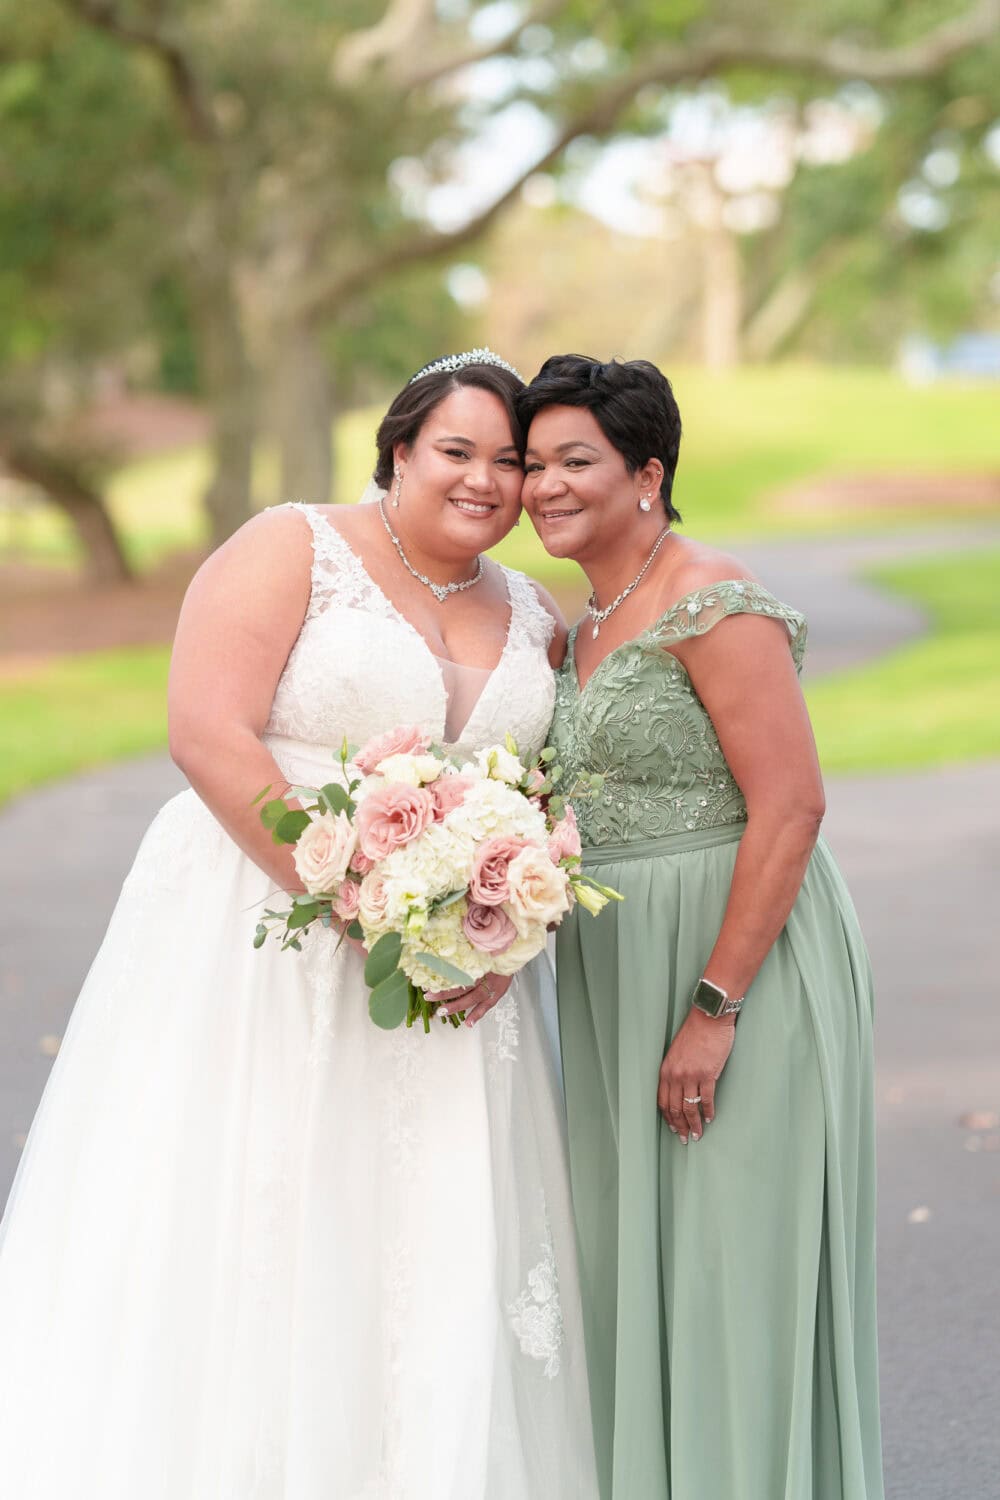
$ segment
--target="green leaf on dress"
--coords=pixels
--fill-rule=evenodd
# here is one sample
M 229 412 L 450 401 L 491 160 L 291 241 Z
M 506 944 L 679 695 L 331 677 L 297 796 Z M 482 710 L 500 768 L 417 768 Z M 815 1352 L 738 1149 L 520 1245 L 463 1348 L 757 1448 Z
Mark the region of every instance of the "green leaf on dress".
M 471 986 L 476 982 L 461 969 L 436 955 L 426 952 L 417 954 L 417 961 L 447 983 L 447 987 L 466 986 Z
M 369 1011 L 372 1021 L 383 1029 L 394 1029 L 404 1023 L 408 1014 L 410 986 L 406 975 L 400 969 L 396 969 L 372 989 L 369 999 Z
M 364 973 L 365 981 L 373 990 L 382 983 L 396 971 L 401 953 L 402 943 L 401 935 L 397 932 L 392 932 L 383 935 L 373 946 L 366 961 Z

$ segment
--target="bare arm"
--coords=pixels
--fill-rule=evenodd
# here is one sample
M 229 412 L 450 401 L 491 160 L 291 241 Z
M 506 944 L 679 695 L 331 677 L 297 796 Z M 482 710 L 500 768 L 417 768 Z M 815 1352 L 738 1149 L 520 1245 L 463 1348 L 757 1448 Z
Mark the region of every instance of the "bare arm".
M 735 998 L 744 995 L 785 923 L 799 891 L 826 807 L 812 730 L 789 649 L 787 628 L 782 622 L 754 615 L 735 615 L 701 636 L 675 648 L 712 720 L 724 755 L 747 802 L 748 822 L 738 850 L 728 901 L 719 934 L 705 965 L 705 975 Z M 682 1102 L 701 1094 L 704 1119 L 714 1118 L 714 1088 L 733 1044 L 733 1019 L 712 1019 L 693 1009 L 677 1034 L 661 1069 L 659 1104 L 672 1128 L 686 1140 L 688 1130 L 697 1138 L 702 1124 L 697 1107 Z
M 284 890 L 301 890 L 289 846 L 275 846 L 252 800 L 269 783 L 280 796 L 288 782 L 260 738 L 267 722 L 277 682 L 300 629 L 309 601 L 312 544 L 307 527 L 297 514 L 279 510 L 260 515 L 248 523 L 206 561 L 190 585 L 181 612 L 172 657 L 168 695 L 170 752 L 202 799 L 238 846 Z

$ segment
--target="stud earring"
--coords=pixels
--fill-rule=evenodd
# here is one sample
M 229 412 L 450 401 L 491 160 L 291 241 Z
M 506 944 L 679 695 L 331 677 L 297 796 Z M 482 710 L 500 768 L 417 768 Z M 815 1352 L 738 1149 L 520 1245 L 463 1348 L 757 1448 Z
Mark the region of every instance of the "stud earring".
M 651 509 L 651 502 L 648 496 L 649 495 L 640 497 L 639 508 L 644 512 L 649 512 Z
M 392 503 L 393 508 L 399 508 L 402 479 L 402 474 L 398 466 L 394 471 L 395 482 Z

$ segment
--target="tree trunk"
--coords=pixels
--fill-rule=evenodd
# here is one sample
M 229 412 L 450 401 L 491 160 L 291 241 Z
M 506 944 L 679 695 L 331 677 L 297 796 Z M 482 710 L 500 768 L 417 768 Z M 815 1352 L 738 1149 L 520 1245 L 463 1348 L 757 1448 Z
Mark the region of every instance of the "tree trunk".
M 197 297 L 199 342 L 205 388 L 213 419 L 212 451 L 213 473 L 203 498 L 210 522 L 212 547 L 220 545 L 252 516 L 252 468 L 258 418 L 257 382 L 242 328 L 238 303 L 224 276 L 200 286 Z
M 0 440 L 0 459 L 11 475 L 39 489 L 70 519 L 84 552 L 86 577 L 98 586 L 132 581 L 134 576 L 115 526 L 102 496 L 67 459 L 30 442 Z
M 330 366 L 315 328 L 305 321 L 281 328 L 277 342 L 274 370 L 273 422 L 280 453 L 280 500 L 302 500 L 309 503 L 324 504 L 330 502 L 334 475 L 332 432 L 333 412 L 333 390 Z
M 743 268 L 737 237 L 725 222 L 726 197 L 714 180 L 714 164 L 707 164 L 702 176 L 703 275 L 701 341 L 703 362 L 709 370 L 727 370 L 739 365 L 741 356 L 741 330 L 743 318 Z
M 853 252 L 855 242 L 853 238 L 834 242 L 826 246 L 807 263 L 793 267 L 784 275 L 748 319 L 744 331 L 744 347 L 749 358 L 756 361 L 766 361 L 781 353 L 808 320 L 817 293 L 825 277 L 840 269 Z

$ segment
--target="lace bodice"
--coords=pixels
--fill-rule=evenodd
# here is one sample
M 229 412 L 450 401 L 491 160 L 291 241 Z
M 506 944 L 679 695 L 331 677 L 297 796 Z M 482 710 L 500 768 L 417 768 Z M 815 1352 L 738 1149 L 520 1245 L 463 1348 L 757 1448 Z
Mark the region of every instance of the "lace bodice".
M 673 643 L 705 632 L 731 614 L 754 613 L 782 620 L 788 626 L 795 665 L 801 669 L 806 639 L 806 620 L 755 582 L 729 579 L 687 594 L 643 633 L 615 649 L 599 665 L 580 692 L 575 665 L 575 627 L 571 634 L 566 660 L 557 677 L 556 709 L 550 737 L 571 783 L 578 774 L 600 773 L 605 779 L 602 793 L 576 804 L 583 842 L 589 845 L 616 844 L 745 821 L 745 801 L 725 759 L 711 720 L 680 661 L 669 650 Z
M 320 772 L 339 750 L 344 736 L 355 745 L 400 724 L 421 726 L 436 743 L 447 743 L 448 695 L 441 665 L 420 633 L 400 613 L 369 576 L 361 560 L 321 512 L 307 505 L 292 505 L 312 530 L 313 548 L 311 591 L 307 612 L 276 689 L 264 739 L 290 780 L 307 776 L 302 753 L 313 747 Z M 554 624 L 527 577 L 504 568 L 512 614 L 503 653 L 473 707 L 455 748 L 467 753 L 512 733 L 523 755 L 532 755 L 544 745 L 554 702 L 554 679 L 547 655 Z

